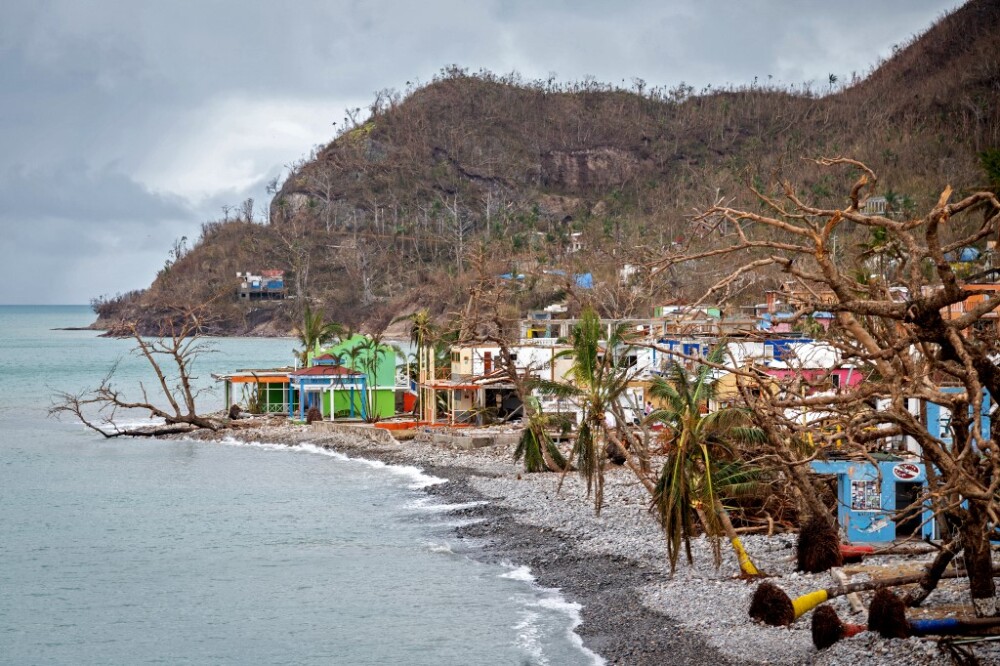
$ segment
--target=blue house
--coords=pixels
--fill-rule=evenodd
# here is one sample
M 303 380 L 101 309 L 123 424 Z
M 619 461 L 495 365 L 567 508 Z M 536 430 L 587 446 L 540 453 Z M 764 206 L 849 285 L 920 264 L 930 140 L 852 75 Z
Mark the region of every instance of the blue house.
M 838 522 L 845 532 L 849 543 L 872 543 L 889 542 L 916 534 L 921 537 L 934 537 L 935 526 L 931 509 L 927 505 L 922 511 L 903 517 L 896 513 L 911 505 L 919 499 L 927 483 L 926 469 L 923 463 L 896 458 L 878 462 L 877 466 L 867 461 L 843 460 L 815 461 L 811 463 L 812 470 L 819 474 L 831 474 L 837 476 Z

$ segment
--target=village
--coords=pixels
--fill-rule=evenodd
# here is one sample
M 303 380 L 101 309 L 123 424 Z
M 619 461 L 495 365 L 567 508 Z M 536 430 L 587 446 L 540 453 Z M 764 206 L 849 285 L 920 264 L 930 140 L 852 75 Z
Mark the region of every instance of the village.
M 917 307 L 962 333 L 952 343 L 957 351 L 997 337 L 995 241 L 980 250 L 972 243 L 950 243 L 937 266 L 959 289 L 902 278 L 899 258 L 865 265 L 873 299 L 900 324 L 855 326 L 873 307 L 852 302 L 836 278 L 789 279 L 747 307 L 703 300 L 654 306 L 648 317 L 600 318 L 593 308 L 555 302 L 515 320 L 503 319 L 500 306 L 517 274 L 499 275 L 475 290 L 456 335 L 437 332 L 421 310 L 410 316 L 409 350 L 377 336 L 329 333 L 310 340 L 293 367 L 244 369 L 217 375 L 230 419 L 282 417 L 292 424 L 368 430 L 403 450 L 429 446 L 452 451 L 510 451 L 526 472 L 578 473 L 598 517 L 609 502 L 604 494 L 625 476 L 635 479 L 664 535 L 671 577 L 682 559 L 692 562 L 692 543 L 729 541 L 741 581 L 763 580 L 742 612 L 761 625 L 784 627 L 811 613 L 813 646 L 822 650 L 862 630 L 840 620 L 839 610 L 863 611 L 860 594 L 880 590 L 871 601 L 867 629 L 888 638 L 943 634 L 975 634 L 985 641 L 995 628 L 995 594 L 974 571 L 992 579 L 993 522 L 983 516 L 981 536 L 970 537 L 967 498 L 981 481 L 963 467 L 973 451 L 990 451 L 994 404 L 983 385 L 912 344 L 911 314 Z M 785 568 L 769 558 L 775 544 L 759 538 L 796 532 L 796 570 L 808 574 L 832 572 L 833 584 L 792 598 L 763 571 Z M 946 598 L 954 598 L 957 577 L 971 584 L 974 613 L 957 612 L 953 605 L 922 607 L 918 619 L 906 620 L 905 605 L 917 608 L 940 584 Z M 874 196 L 852 213 L 856 223 L 894 224 Z M 271 273 L 269 288 L 280 291 L 279 274 Z M 822 603 L 844 596 L 849 606 Z M 914 558 L 933 555 L 922 567 Z

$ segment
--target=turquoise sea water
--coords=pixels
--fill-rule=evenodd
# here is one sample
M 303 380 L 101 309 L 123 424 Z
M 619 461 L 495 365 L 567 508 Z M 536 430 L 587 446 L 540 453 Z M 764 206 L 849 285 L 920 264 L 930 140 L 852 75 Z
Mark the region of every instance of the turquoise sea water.
M 595 661 L 572 632 L 578 610 L 553 591 L 536 588 L 522 569 L 477 563 L 473 544 L 461 544 L 450 534 L 456 520 L 419 490 L 435 480 L 412 468 L 396 468 L 303 447 L 103 439 L 76 423 L 46 418 L 52 394 L 94 386 L 116 360 L 123 390 L 150 378 L 143 360 L 129 354 L 129 341 L 98 339 L 93 332 L 50 329 L 88 324 L 92 315 L 87 307 L 0 306 L 0 664 L 583 664 Z M 288 364 L 291 359 L 292 340 L 221 339 L 200 364 L 202 382 L 207 388 L 209 371 Z M 222 408 L 219 392 L 202 397 L 212 409 Z

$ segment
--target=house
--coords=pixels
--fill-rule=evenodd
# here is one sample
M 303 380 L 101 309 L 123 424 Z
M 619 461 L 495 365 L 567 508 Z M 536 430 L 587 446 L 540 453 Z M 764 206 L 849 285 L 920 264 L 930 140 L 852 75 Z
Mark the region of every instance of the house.
M 284 279 L 284 270 L 262 270 L 260 274 L 254 274 L 250 272 L 237 272 L 236 276 L 240 281 L 237 292 L 239 300 L 246 301 L 275 300 L 284 300 L 287 296 L 287 292 Z
M 212 375 L 216 380 L 223 382 L 224 403 L 227 409 L 233 405 L 238 405 L 242 411 L 254 414 L 290 414 L 289 375 L 294 368 L 257 369 L 249 369 L 239 370 L 233 373 Z
M 820 342 L 809 341 L 788 345 L 781 354 L 764 363 L 766 373 L 782 382 L 801 380 L 802 390 L 808 393 L 824 390 L 855 386 L 863 381 L 864 376 L 853 364 L 844 362 L 839 351 L 831 345 Z
M 300 419 L 304 420 L 308 411 L 313 407 L 317 407 L 325 420 L 335 420 L 339 418 L 359 418 L 368 420 L 371 403 L 366 374 L 332 363 L 315 365 L 293 371 L 289 376 L 289 385 L 293 408 L 297 412 Z
M 395 416 L 396 393 L 410 390 L 408 383 L 400 385 L 397 381 L 396 364 L 396 350 L 387 344 L 377 344 L 367 336 L 355 334 L 331 347 L 309 353 L 310 366 L 338 366 L 365 375 L 365 388 L 369 396 L 368 402 L 372 412 L 368 417 L 387 418 Z M 334 403 L 335 415 L 350 410 L 352 403 Z
M 521 410 L 521 403 L 503 365 L 503 356 L 500 346 L 491 344 L 458 344 L 451 348 L 451 377 L 446 380 L 436 380 L 427 386 L 437 392 L 444 391 L 450 422 L 461 422 L 471 420 L 480 412 L 488 412 L 503 419 Z M 562 381 L 568 374 L 573 362 L 572 358 L 563 354 L 571 346 L 557 343 L 555 338 L 529 339 L 509 348 L 511 359 L 520 375 L 553 381 Z
M 936 536 L 932 511 L 929 507 L 898 513 L 919 501 L 927 481 L 925 465 L 913 459 L 884 455 L 876 464 L 866 461 L 844 460 L 812 461 L 811 468 L 815 473 L 835 475 L 837 479 L 838 509 L 838 521 L 850 542 L 871 543 L 889 542 L 911 536 L 932 538 Z
M 964 289 L 974 292 L 964 301 L 946 306 L 941 311 L 943 318 L 947 320 L 957 319 L 981 306 L 987 307 L 987 303 L 991 302 L 995 303 L 1000 296 L 1000 283 L 977 282 L 962 284 Z M 982 332 L 1000 333 L 1000 318 L 997 308 L 984 314 L 976 324 L 977 329 Z

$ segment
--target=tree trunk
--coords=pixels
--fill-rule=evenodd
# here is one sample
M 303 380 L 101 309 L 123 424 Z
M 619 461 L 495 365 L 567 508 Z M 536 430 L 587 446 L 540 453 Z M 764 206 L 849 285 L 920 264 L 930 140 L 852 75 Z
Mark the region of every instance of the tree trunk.
M 994 616 L 998 614 L 995 585 L 992 574 L 991 552 L 986 510 L 981 502 L 969 500 L 969 506 L 962 529 L 962 542 L 973 605 L 977 616 L 982 617 Z
M 716 498 L 714 507 L 724 531 L 732 546 L 736 554 L 741 573 L 745 576 L 759 576 L 760 572 L 754 564 L 744 548 L 740 539 L 734 528 L 727 511 L 720 500 Z
M 959 538 L 955 538 L 945 544 L 935 557 L 924 577 L 920 580 L 919 585 L 908 593 L 904 600 L 907 606 L 918 607 L 930 594 L 937 586 L 946 568 L 961 549 L 961 542 Z
M 820 499 L 818 494 L 805 465 L 785 465 L 786 469 L 793 486 L 798 493 L 800 501 L 799 512 L 804 514 L 800 520 L 800 524 L 804 524 L 809 518 L 815 515 L 820 515 L 830 518 L 830 512 Z

